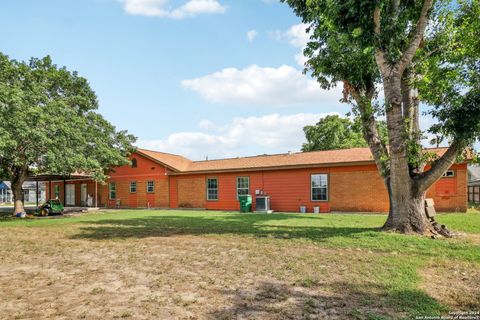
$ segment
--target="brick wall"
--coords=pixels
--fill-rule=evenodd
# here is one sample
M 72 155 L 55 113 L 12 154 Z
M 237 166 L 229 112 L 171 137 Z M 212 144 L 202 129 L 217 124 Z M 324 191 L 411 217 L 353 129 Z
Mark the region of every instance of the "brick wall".
M 206 196 L 206 190 L 205 179 L 203 175 L 199 176 L 193 177 L 181 177 L 177 180 L 178 196 L 178 207 L 197 208 L 205 208 Z
M 159 208 L 177 208 L 181 206 L 219 210 L 239 210 L 236 183 L 237 177 L 246 176 L 250 178 L 250 193 L 253 197 L 255 210 L 255 190 L 262 190 L 271 196 L 271 208 L 276 211 L 298 212 L 301 205 L 306 206 L 308 212 L 312 212 L 314 206 L 319 206 L 322 212 L 336 211 L 355 212 L 387 212 L 389 204 L 386 189 L 375 165 L 349 166 L 338 167 L 280 170 L 229 173 L 186 175 L 172 175 L 170 170 L 140 155 L 133 155 L 137 160 L 137 168 L 126 166 L 120 167 L 111 172 L 109 181 L 104 185 L 98 184 L 98 205 L 102 207 L 115 207 L 116 200 L 109 200 L 108 182 L 116 182 L 117 196 L 123 208 L 144 208 L 148 206 Z M 455 176 L 442 178 L 428 190 L 427 197 L 434 198 L 437 210 L 466 212 L 467 206 L 467 175 L 466 164 L 452 165 L 451 170 L 455 170 Z M 321 173 L 328 174 L 329 180 L 328 201 L 311 201 L 310 175 Z M 218 201 L 206 201 L 206 178 L 218 178 Z M 88 194 L 95 194 L 95 185 L 93 181 L 75 181 L 76 189 L 75 203 L 80 206 L 80 184 L 87 182 Z M 55 185 L 60 185 L 60 201 L 64 199 L 63 181 L 52 182 L 52 193 Z M 147 193 L 147 181 L 155 181 L 155 193 Z M 130 184 L 133 180 L 137 182 L 137 193 L 130 193 Z M 47 195 L 49 189 L 47 183 Z
M 378 212 L 387 212 L 389 207 L 389 202 L 388 195 L 383 180 L 378 173 L 375 166 L 365 167 L 361 170 L 355 171 L 333 171 L 330 175 L 330 191 L 331 211 L 337 211 Z
M 467 164 L 457 164 L 459 165 L 454 165 L 449 169 L 454 171 L 454 177 L 445 177 L 436 182 L 427 192 L 427 197 L 433 198 L 435 202 L 435 206 L 438 211 L 459 212 L 466 212 L 467 208 Z
M 105 185 L 101 186 L 100 197 L 100 206 L 114 208 L 118 200 L 121 208 L 165 208 L 169 207 L 169 183 L 168 174 L 170 170 L 163 166 L 138 154 L 134 154 L 129 158 L 137 160 L 137 167 L 132 167 L 131 164 L 115 168 L 109 175 L 110 177 Z M 109 183 L 116 183 L 116 199 L 109 199 Z M 147 192 L 147 181 L 154 181 L 154 192 Z M 130 186 L 131 182 L 136 182 L 137 188 L 135 193 L 130 192 Z
M 388 195 L 383 180 L 380 176 L 375 165 L 282 170 L 229 173 L 221 173 L 209 175 L 202 174 L 170 177 L 172 199 L 176 198 L 170 204 L 172 208 L 178 207 L 182 202 L 191 203 L 193 207 L 198 207 L 215 210 L 239 210 L 239 205 L 236 195 L 236 178 L 242 176 L 248 176 L 250 180 L 250 193 L 253 197 L 253 206 L 255 210 L 255 190 L 262 190 L 271 197 L 271 208 L 276 211 L 282 212 L 298 212 L 301 205 L 306 206 L 308 212 L 312 212 L 315 206 L 319 206 L 321 212 L 337 211 L 352 212 L 388 212 L 389 206 Z M 466 211 L 467 200 L 466 187 L 466 165 L 455 165 L 451 168 L 456 171 L 455 178 L 442 178 L 429 190 L 427 196 L 435 199 L 437 211 Z M 311 201 L 310 175 L 328 173 L 329 181 L 329 194 L 328 201 Z M 212 201 L 206 201 L 205 182 L 207 178 L 218 178 L 218 200 Z

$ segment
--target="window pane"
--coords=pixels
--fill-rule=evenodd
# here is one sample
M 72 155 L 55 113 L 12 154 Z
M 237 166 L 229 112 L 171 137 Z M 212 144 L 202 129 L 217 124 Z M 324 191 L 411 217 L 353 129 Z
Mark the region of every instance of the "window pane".
M 249 193 L 249 177 L 237 177 L 237 197 L 240 195 L 248 195 Z
M 312 199 L 310 200 L 317 201 L 327 201 L 328 199 L 328 175 L 326 174 L 316 174 L 311 176 L 311 191 Z
M 249 188 L 249 177 L 238 177 L 237 180 L 237 188 Z
M 247 195 L 248 193 L 248 189 L 238 189 L 238 195 Z
M 312 188 L 315 188 L 320 186 L 320 177 L 317 175 L 313 175 L 312 178 Z
M 215 189 L 209 189 L 208 192 L 208 200 L 217 200 L 218 198 L 218 191 Z
M 312 191 L 312 200 L 317 201 L 323 201 L 327 200 L 327 189 L 325 188 L 313 188 Z
M 131 182 L 130 185 L 130 191 L 131 193 L 135 193 L 137 190 L 137 183 L 135 182 Z
M 215 189 L 217 188 L 217 179 L 208 179 L 207 182 L 208 188 Z
M 312 187 L 326 187 L 328 183 L 328 179 L 326 174 L 319 174 L 317 175 L 312 175 L 311 178 L 312 183 Z
M 151 192 L 150 193 L 154 192 L 154 181 L 147 181 L 147 192 Z
M 110 200 L 112 200 L 116 199 L 116 184 L 114 183 L 110 183 L 109 186 L 109 190 L 110 190 L 109 194 Z
M 213 178 L 214 179 L 207 179 L 207 200 L 218 200 L 218 180 Z

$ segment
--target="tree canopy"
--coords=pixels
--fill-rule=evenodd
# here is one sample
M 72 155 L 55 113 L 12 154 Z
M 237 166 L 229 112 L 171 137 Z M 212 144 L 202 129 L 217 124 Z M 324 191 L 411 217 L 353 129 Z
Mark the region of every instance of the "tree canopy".
M 383 178 L 390 197 L 390 213 L 384 229 L 420 233 L 436 232 L 425 218 L 423 205 L 426 191 L 452 164 L 462 152 L 480 136 L 480 97 L 479 93 L 480 63 L 479 26 L 480 0 L 427 0 L 417 1 L 385 0 L 375 1 L 353 0 L 338 1 L 320 0 L 281 0 L 288 3 L 308 27 L 310 38 L 304 53 L 307 58 L 305 69 L 326 89 L 343 84 L 343 101 L 353 104 L 353 110 L 361 119 L 363 136 L 368 143 L 379 171 Z M 419 123 L 421 102 L 428 104 L 430 114 L 437 123 L 427 130 L 451 143 L 444 154 L 433 157 L 424 152 L 421 143 L 423 136 Z M 386 117 L 388 137 L 388 147 L 378 131 L 378 117 Z M 424 170 L 426 164 L 430 164 L 429 170 Z
M 12 190 L 23 182 L 28 174 L 33 173 L 70 174 L 77 171 L 91 174 L 98 181 L 105 180 L 107 171 L 110 167 L 125 164 L 127 155 L 133 150 L 132 144 L 136 138 L 124 131 L 118 131 L 96 111 L 98 107 L 97 98 L 86 79 L 79 76 L 77 72 L 71 72 L 66 69 L 57 67 L 48 56 L 42 59 L 33 58 L 28 62 L 22 62 L 9 59 L 6 55 L 0 54 L 0 177 L 12 181 Z
M 315 125 L 308 125 L 303 128 L 307 142 L 302 145 L 302 152 L 310 151 L 325 150 L 342 149 L 360 147 L 367 147 L 368 145 L 363 136 L 361 123 L 359 118 L 355 118 L 353 121 L 347 117 L 343 118 L 337 115 L 329 115 L 319 120 Z M 379 131 L 381 134 L 382 139 L 386 139 L 386 126 L 384 122 L 380 122 L 379 125 L 380 126 Z

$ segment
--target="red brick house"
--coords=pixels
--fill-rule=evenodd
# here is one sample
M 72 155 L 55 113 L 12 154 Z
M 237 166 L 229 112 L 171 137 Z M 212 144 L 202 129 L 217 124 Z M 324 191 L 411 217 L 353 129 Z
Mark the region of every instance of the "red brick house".
M 193 161 L 178 155 L 140 149 L 130 157 L 130 165 L 115 168 L 110 174 L 110 178 L 105 185 L 98 185 L 96 201 L 100 207 L 143 208 L 175 208 L 184 207 L 217 210 L 239 210 L 239 204 L 237 196 L 241 194 L 251 194 L 254 200 L 253 209 L 255 209 L 255 192 L 262 192 L 270 197 L 272 210 L 279 212 L 298 212 L 301 205 L 306 207 L 308 212 L 312 212 L 314 207 L 319 207 L 321 212 L 339 211 L 354 212 L 387 212 L 389 203 L 386 189 L 374 163 L 369 148 L 354 148 L 352 149 L 269 155 L 216 160 Z M 467 206 L 467 163 L 453 165 L 446 174 L 429 189 L 427 196 L 434 198 L 437 210 L 466 212 Z M 85 202 L 85 188 L 88 195 L 94 197 L 94 183 L 89 180 L 66 181 L 65 187 L 69 193 L 70 204 L 81 205 Z M 59 182 L 53 190 L 57 191 L 59 199 L 63 199 L 63 185 Z M 446 149 L 440 148 L 430 150 L 442 155 Z

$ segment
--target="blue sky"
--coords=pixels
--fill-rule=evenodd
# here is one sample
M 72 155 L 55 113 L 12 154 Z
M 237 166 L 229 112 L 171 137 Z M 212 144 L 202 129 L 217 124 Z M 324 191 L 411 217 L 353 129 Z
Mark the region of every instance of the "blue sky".
M 300 22 L 288 6 L 273 0 L 127 0 L 123 1 L 115 0 L 6 0 L 0 2 L 0 36 L 3 52 L 12 58 L 20 60 L 51 55 L 55 63 L 77 71 L 89 80 L 100 101 L 100 112 L 120 129 L 125 129 L 139 137 L 139 146 L 184 154 L 195 159 L 274 153 L 299 149 L 303 140 L 302 126 L 315 123 L 324 113 L 337 112 L 343 113 L 349 108 L 338 103 L 340 95 L 323 91 L 310 79 L 300 73 L 301 68 L 297 60 L 306 36 L 300 25 L 293 30 Z
M 126 129 L 138 137 L 140 146 L 167 152 L 179 153 L 194 159 L 226 157 L 285 152 L 299 150 L 304 139 L 302 129 L 303 125 L 312 124 L 327 113 L 347 113 L 349 106 L 339 103 L 341 88 L 328 92 L 320 89 L 314 81 L 301 73 L 301 51 L 307 38 L 304 27 L 288 6 L 275 0 L 2 0 L 1 4 L 0 37 L 4 53 L 17 60 L 51 55 L 55 63 L 77 71 L 89 80 L 99 99 L 101 113 L 119 129 Z

